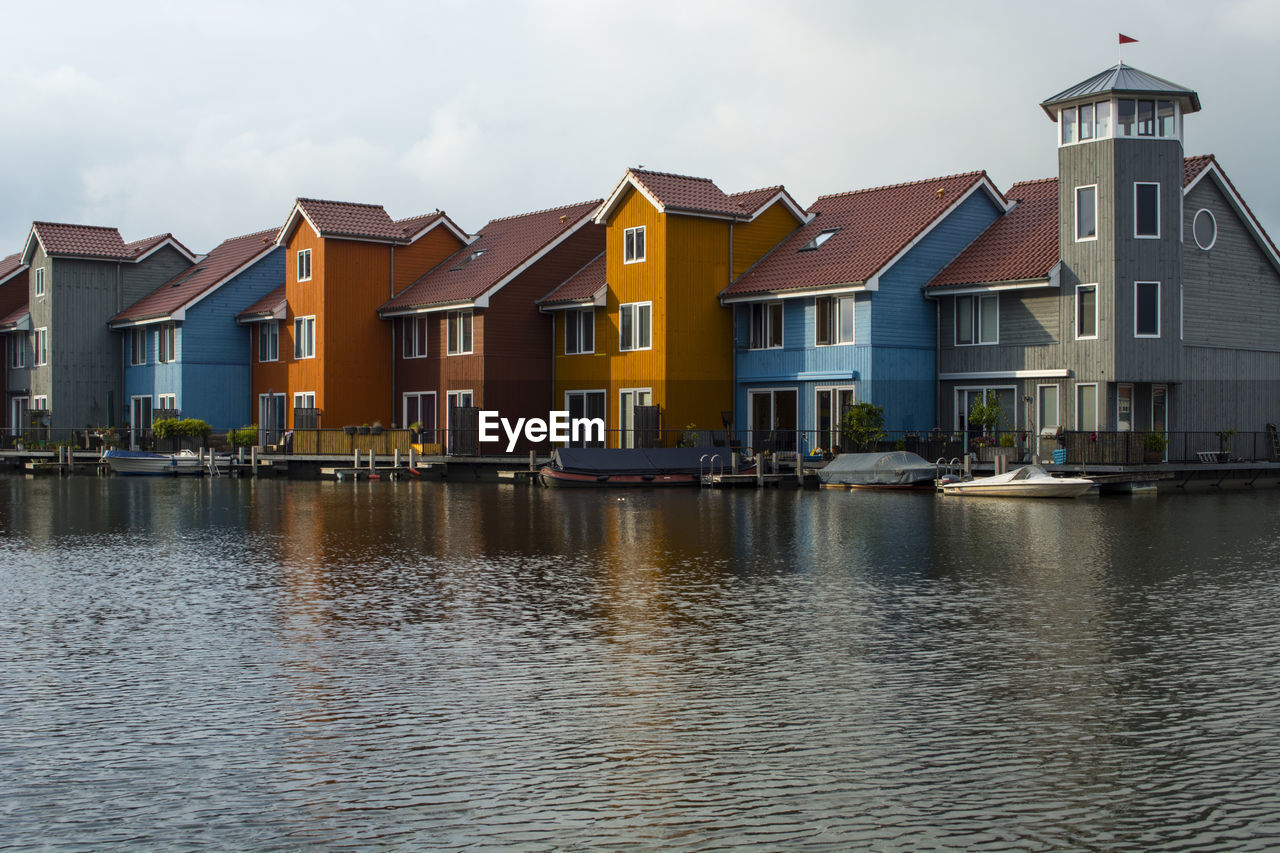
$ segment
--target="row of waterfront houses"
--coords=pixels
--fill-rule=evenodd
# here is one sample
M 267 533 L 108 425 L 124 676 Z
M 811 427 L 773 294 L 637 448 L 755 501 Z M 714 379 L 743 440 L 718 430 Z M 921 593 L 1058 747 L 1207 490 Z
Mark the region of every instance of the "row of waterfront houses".
M 5 339 L 4 424 L 11 432 L 39 418 L 56 429 L 128 424 L 142 430 L 159 416 L 198 417 L 220 428 L 253 423 L 266 432 L 378 422 L 442 432 L 477 407 L 509 417 L 545 417 L 550 409 L 606 420 L 611 446 L 632 444 L 638 430 L 730 427 L 754 437 L 801 430 L 824 445 L 853 401 L 881 406 L 891 431 L 965 430 L 973 398 L 994 392 L 1013 431 L 1260 430 L 1280 419 L 1280 254 L 1214 157 L 1183 154 L 1183 119 L 1201 109 L 1196 92 L 1120 63 L 1042 102 L 1058 149 L 1058 177 L 1017 183 L 1003 192 L 981 171 L 820 197 L 805 209 L 781 186 L 728 194 L 709 179 L 631 168 L 605 198 L 492 221 L 471 235 L 441 211 L 394 221 L 381 206 L 299 198 L 281 226 L 228 240 L 201 256 L 168 234 L 127 244 L 115 228 L 34 222 L 22 251 L 0 261 L 0 335 Z

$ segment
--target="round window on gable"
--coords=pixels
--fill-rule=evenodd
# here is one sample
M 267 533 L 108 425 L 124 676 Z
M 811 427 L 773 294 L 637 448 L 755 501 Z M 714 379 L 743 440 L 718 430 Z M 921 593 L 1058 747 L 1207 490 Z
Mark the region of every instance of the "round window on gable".
M 1206 251 L 1212 248 L 1216 241 L 1217 233 L 1216 220 L 1210 210 L 1201 208 L 1195 215 L 1193 222 L 1193 236 L 1199 248 Z

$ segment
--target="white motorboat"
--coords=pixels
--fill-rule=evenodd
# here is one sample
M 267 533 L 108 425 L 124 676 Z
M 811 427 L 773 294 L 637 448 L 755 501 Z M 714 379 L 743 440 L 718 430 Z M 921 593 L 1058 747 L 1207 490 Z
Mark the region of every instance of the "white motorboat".
M 1027 465 L 996 476 L 941 483 L 938 488 L 947 495 L 1014 497 L 1075 498 L 1089 491 L 1095 485 L 1091 479 L 1072 477 L 1053 477 L 1037 465 Z
M 200 470 L 200 457 L 190 450 L 184 450 L 171 454 L 111 449 L 103 453 L 103 458 L 115 473 L 123 475 L 147 475 L 154 476 L 199 474 Z

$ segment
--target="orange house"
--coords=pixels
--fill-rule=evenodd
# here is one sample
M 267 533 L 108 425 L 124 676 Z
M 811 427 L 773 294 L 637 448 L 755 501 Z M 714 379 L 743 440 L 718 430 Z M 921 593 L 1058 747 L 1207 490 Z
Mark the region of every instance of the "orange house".
M 596 223 L 605 226 L 606 252 L 540 301 L 540 308 L 554 317 L 554 401 L 570 412 L 570 417 L 604 418 L 610 447 L 629 447 L 652 440 L 655 426 L 663 431 L 657 442 L 670 447 L 685 428 L 721 429 L 723 413 L 733 410 L 733 334 L 731 313 L 719 303 L 719 292 L 806 220 L 806 214 L 782 186 L 728 195 L 708 179 L 629 168 L 597 214 Z
M 268 433 L 298 427 L 335 428 L 378 421 L 390 427 L 394 422 L 392 340 L 390 327 L 379 319 L 377 308 L 466 243 L 469 236 L 441 212 L 394 221 L 381 206 L 300 198 L 296 201 L 275 242 L 286 248 L 286 284 L 239 314 L 238 322 L 253 325 L 252 380 L 258 426 Z

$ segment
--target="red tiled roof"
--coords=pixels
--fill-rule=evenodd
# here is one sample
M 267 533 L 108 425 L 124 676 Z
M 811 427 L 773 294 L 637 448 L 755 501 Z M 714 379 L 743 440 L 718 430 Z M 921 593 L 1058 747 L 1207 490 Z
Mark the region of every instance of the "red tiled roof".
M 298 198 L 296 204 L 320 233 L 321 237 L 346 237 L 394 242 L 405 240 L 404 228 L 393 221 L 381 205 L 344 202 L 304 198 Z
M 727 195 L 709 179 L 675 174 L 634 169 L 630 169 L 628 174 L 668 211 L 712 214 L 737 218 L 744 214 L 743 206 Z
M 126 246 L 118 230 L 113 227 L 91 226 L 44 222 L 34 222 L 32 230 L 48 255 L 69 255 L 81 257 L 97 257 L 115 260 L 123 260 L 134 256 Z
M 722 292 L 726 296 L 776 292 L 864 282 L 871 278 L 964 194 L 986 178 L 986 172 L 969 173 L 820 197 L 808 211 L 817 216 L 793 233 Z M 839 229 L 816 250 L 801 250 L 823 231 Z
M 590 299 L 602 288 L 606 286 L 606 252 L 601 252 L 593 260 L 540 300 L 538 304 L 546 306 L 579 302 Z
M 265 318 L 279 312 L 287 305 L 285 284 L 283 284 L 236 315 L 238 321 L 251 321 Z
M 1184 158 L 1183 173 L 1183 186 L 1185 187 L 1191 183 L 1201 172 L 1211 164 L 1215 162 L 1214 155 L 1197 155 L 1190 157 Z
M 172 242 L 182 251 L 192 258 L 197 256 L 170 233 L 165 233 L 151 237 L 125 244 L 126 253 L 131 258 L 140 257 L 167 240 Z
M 929 287 L 985 282 L 1034 280 L 1044 278 L 1060 258 L 1058 217 L 1059 213 L 1058 180 L 1054 178 L 1014 184 L 1007 193 L 1008 198 L 1017 203 L 1013 210 L 992 223 L 983 233 L 929 283 Z
M 380 311 L 388 312 L 475 300 L 504 279 L 553 241 L 594 213 L 601 201 L 595 200 L 573 205 L 493 220 L 482 229 L 474 242 L 463 247 L 381 307 Z
M 411 238 L 436 221 L 440 220 L 445 215 L 438 210 L 431 213 L 399 220 L 395 220 L 393 224 L 399 229 L 402 236 L 406 239 Z
M 0 280 L 3 280 L 12 274 L 23 265 L 21 253 L 16 253 L 0 259 Z
M 0 318 L 0 330 L 9 329 L 17 325 L 29 312 L 29 304 L 25 301 L 12 311 L 2 318 Z
M 226 240 L 192 268 L 184 271 L 113 318 L 112 323 L 134 322 L 145 319 L 166 317 L 204 294 L 238 271 L 256 256 L 273 247 L 277 229 L 273 228 Z M 280 277 L 283 282 L 284 268 L 281 264 Z

